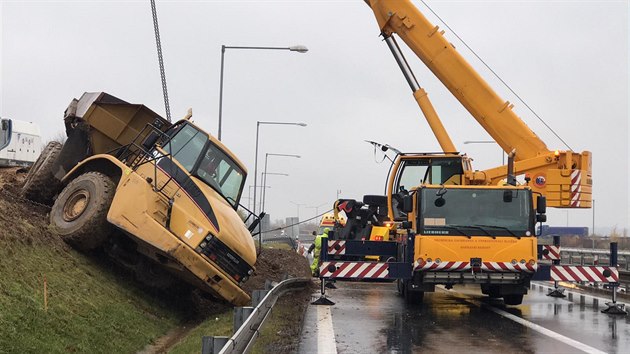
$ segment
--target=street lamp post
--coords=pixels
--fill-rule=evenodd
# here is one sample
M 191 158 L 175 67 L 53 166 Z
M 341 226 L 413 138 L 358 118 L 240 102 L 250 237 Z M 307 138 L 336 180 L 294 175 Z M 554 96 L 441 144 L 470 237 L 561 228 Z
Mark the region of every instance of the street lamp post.
M 259 239 L 259 248 L 258 253 L 260 254 L 262 247 L 262 237 L 263 233 L 262 226 L 262 219 L 258 226 L 258 227 L 259 234 L 258 232 Z M 264 177 L 263 179 L 266 181 L 266 175 L 272 175 L 289 176 L 288 174 L 284 173 L 274 173 L 266 172 L 266 171 L 261 173 L 261 178 Z M 266 185 L 262 185 L 263 191 L 268 187 Z M 264 210 L 264 206 L 261 206 L 260 209 L 261 211 Z
M 299 212 L 300 206 L 304 206 L 307 204 L 292 202 L 294 201 L 291 201 L 289 202 L 297 206 L 297 217 L 299 223 Z
M 257 186 L 257 172 L 258 174 L 257 167 L 258 155 L 259 137 L 259 133 L 260 125 L 291 125 L 305 127 L 308 125 L 300 122 L 299 123 L 293 122 L 275 122 L 257 121 L 256 135 L 255 150 L 255 157 L 254 180 L 254 187 Z M 257 192 L 256 188 L 254 188 L 253 207 L 254 214 L 256 214 L 256 200 Z
M 221 56 L 220 79 L 219 107 L 218 126 L 218 132 L 217 136 L 218 140 L 221 140 L 222 124 L 222 105 L 223 93 L 224 71 L 224 57 L 226 49 L 233 49 L 256 50 L 286 50 L 301 53 L 305 53 L 309 50 L 307 47 L 300 45 L 296 45 L 288 47 L 272 47 L 250 46 L 230 46 L 222 45 L 221 50 Z
M 263 183 L 262 190 L 263 197 L 261 198 L 261 202 L 259 206 L 259 208 L 261 212 L 265 210 L 265 201 L 264 196 L 266 195 L 265 190 L 267 188 L 266 183 L 266 176 L 269 175 L 285 176 L 289 176 L 289 174 L 285 173 L 278 173 L 266 172 L 266 171 L 261 173 L 261 179 L 263 179 Z
M 592 235 L 594 238 L 595 234 L 595 199 L 592 199 Z
M 251 197 L 251 191 L 254 187 L 253 185 L 249 185 L 248 195 L 248 208 L 251 209 L 252 209 L 251 202 L 252 198 Z M 258 186 L 258 188 L 262 188 L 262 186 Z M 272 188 L 269 186 L 265 187 L 268 188 Z
M 317 206 L 308 206 L 305 208 L 314 209 L 315 209 L 315 217 L 317 217 L 319 215 L 318 210 L 321 207 L 328 204 L 329 203 L 323 203 Z
M 267 153 L 265 155 L 265 164 L 263 176 L 263 186 L 266 186 L 267 167 L 268 163 L 268 158 L 269 156 L 290 157 L 297 158 L 301 158 L 301 156 L 292 154 Z M 263 187 L 262 194 L 262 206 L 260 210 L 263 211 L 265 210 L 265 203 L 266 191 Z
M 463 144 L 497 144 L 497 142 L 493 141 L 488 141 L 482 140 L 484 141 L 464 141 Z M 502 149 L 501 151 L 502 157 L 502 165 L 505 165 L 505 153 Z

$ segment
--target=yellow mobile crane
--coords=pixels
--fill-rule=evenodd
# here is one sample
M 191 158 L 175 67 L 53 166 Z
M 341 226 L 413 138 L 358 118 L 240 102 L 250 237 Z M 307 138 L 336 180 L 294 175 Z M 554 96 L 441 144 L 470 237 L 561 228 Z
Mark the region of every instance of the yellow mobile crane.
M 374 13 L 383 37 L 391 50 L 444 153 L 404 153 L 397 151 L 389 173 L 386 198 L 365 197 L 363 202 L 374 210 L 386 209 L 388 218 L 397 224 L 390 242 L 362 241 L 351 235 L 366 235 L 367 230 L 340 230 L 337 234 L 329 235 L 329 248 L 324 247 L 319 275 L 324 279 L 395 279 L 408 302 L 422 301 L 423 293 L 433 291 L 436 284 L 452 285 L 466 283 L 480 284 L 482 292 L 492 297 L 502 297 L 507 305 L 520 304 L 538 268 L 535 223 L 546 221 L 546 205 L 564 208 L 587 208 L 591 206 L 591 152 L 551 151 L 512 110 L 513 105 L 501 99 L 443 36 L 444 32 L 428 21 L 409 0 L 365 0 Z M 469 157 L 458 153 L 433 107 L 425 90 L 421 88 L 396 42 L 393 34 L 400 37 L 508 154 L 508 165 L 484 171 L 474 171 Z M 526 174 L 526 185 L 517 185 L 516 176 Z M 355 220 L 348 219 L 347 227 L 358 224 L 366 218 L 359 217 Z M 363 262 L 368 255 L 380 257 L 381 262 Z M 347 208 L 350 203 L 338 200 L 334 208 Z M 374 144 L 385 152 L 389 146 Z
M 529 174 L 533 179 L 532 190 L 546 196 L 548 206 L 566 208 L 591 208 L 592 172 L 591 154 L 588 150 L 578 153 L 571 151 L 549 150 L 544 142 L 512 111 L 513 105 L 508 101 L 503 100 L 457 51 L 453 45 L 444 38 L 444 32 L 434 25 L 408 0 L 366 0 L 375 15 L 383 36 L 395 57 L 413 92 L 414 97 L 418 103 L 444 152 L 449 153 L 457 151 L 429 100 L 426 91 L 420 87 L 395 41 L 393 34 L 398 35 L 460 102 L 506 153 L 514 155 L 514 171 L 516 175 Z M 496 185 L 507 176 L 507 170 L 503 166 L 483 171 L 464 170 L 464 184 L 487 185 Z

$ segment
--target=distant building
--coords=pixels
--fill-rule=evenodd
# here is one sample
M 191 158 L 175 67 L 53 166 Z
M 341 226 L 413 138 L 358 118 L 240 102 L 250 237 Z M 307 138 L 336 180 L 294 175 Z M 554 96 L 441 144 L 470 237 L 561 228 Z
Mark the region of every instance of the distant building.
M 270 230 L 271 226 L 270 218 L 270 214 L 265 214 L 260 224 L 260 229 L 263 233 L 262 234 L 262 238 L 265 239 L 274 235 L 270 234 L 272 233 L 264 232 Z
M 299 221 L 300 220 L 296 217 L 287 217 L 285 220 L 287 225 L 286 234 L 292 238 L 293 239 L 297 236 L 299 235 L 299 225 L 297 225 Z M 289 226 L 289 225 L 295 225 L 290 227 Z

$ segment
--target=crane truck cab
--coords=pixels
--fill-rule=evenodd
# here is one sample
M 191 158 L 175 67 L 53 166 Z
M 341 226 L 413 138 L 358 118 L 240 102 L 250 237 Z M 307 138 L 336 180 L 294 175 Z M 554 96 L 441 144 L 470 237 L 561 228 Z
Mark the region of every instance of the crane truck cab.
M 349 218 L 346 226 L 329 235 L 329 244 L 321 258 L 320 274 L 323 278 L 342 279 L 359 279 L 367 281 L 397 280 L 400 291 L 410 303 L 421 302 L 424 294 L 435 290 L 435 285 L 444 285 L 449 288 L 457 284 L 479 284 L 483 293 L 493 297 L 502 297 L 505 303 L 511 305 L 520 304 L 537 267 L 537 240 L 535 234 L 535 223 L 545 220 L 545 197 L 539 196 L 534 201 L 534 193 L 529 186 L 475 184 L 476 180 L 469 179 L 470 159 L 464 155 L 433 153 L 398 153 L 392 162 L 387 183 L 387 197 L 365 196 L 363 204 L 354 200 L 339 200 L 334 208 L 345 211 Z M 363 207 L 370 204 L 377 205 L 377 215 L 385 211 L 386 219 L 393 222 L 388 239 L 377 239 L 364 237 L 375 229 L 365 222 L 370 210 Z
M 393 219 L 399 222 L 400 230 L 410 230 L 413 240 L 406 245 L 414 248 L 407 254 L 413 254 L 413 274 L 411 279 L 400 280 L 400 290 L 410 298 L 423 296 L 424 291 L 434 291 L 436 283 L 451 287 L 455 284 L 480 284 L 482 292 L 492 297 L 503 297 L 506 304 L 514 305 L 521 303 L 537 265 L 537 240 L 535 234 L 536 221 L 542 220 L 544 201 L 540 201 L 541 213 L 537 213 L 532 191 L 529 186 L 515 186 L 511 185 L 495 186 L 470 184 L 465 177 L 470 161 L 463 155 L 420 154 L 399 154 L 393 164 L 388 185 L 388 196 Z
M 51 228 L 67 242 L 83 252 L 103 248 L 115 261 L 132 270 L 139 281 L 151 287 L 165 289 L 181 280 L 215 297 L 240 306 L 249 302 L 250 296 L 240 287 L 254 271 L 256 252 L 250 232 L 237 212 L 247 173 L 245 166 L 229 149 L 190 120 L 191 112 L 182 120 L 172 124 L 143 105 L 131 104 L 103 92 L 87 93 L 72 102 L 64 114 L 68 139 L 64 145 L 48 147 L 38 167 L 26 179 L 34 182 L 23 186 L 23 195 L 37 198 L 39 202 L 53 203 L 50 215 Z M 45 193 L 35 187 L 45 185 Z

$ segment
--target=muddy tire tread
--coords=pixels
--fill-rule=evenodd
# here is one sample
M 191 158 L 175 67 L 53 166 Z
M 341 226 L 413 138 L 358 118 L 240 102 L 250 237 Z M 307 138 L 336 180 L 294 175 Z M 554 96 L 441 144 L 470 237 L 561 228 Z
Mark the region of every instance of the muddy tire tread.
M 52 204 L 52 199 L 59 189 L 60 183 L 53 175 L 53 167 L 62 148 L 62 144 L 58 142 L 54 141 L 48 143 L 34 164 L 29 171 L 22 189 L 21 193 L 23 197 L 36 202 L 47 204 Z
M 81 175 L 68 184 L 60 194 L 55 203 L 50 215 L 53 228 L 62 238 L 65 242 L 82 251 L 90 251 L 95 249 L 102 245 L 113 231 L 113 227 L 107 220 L 107 214 L 114 196 L 116 187 L 113 181 L 107 176 L 99 172 L 89 172 Z M 97 203 L 92 214 L 86 222 L 76 231 L 70 234 L 64 235 L 55 224 L 54 217 L 60 217 L 63 212 L 63 205 L 61 205 L 74 191 L 76 185 L 85 179 L 91 180 L 96 183 L 102 183 L 104 188 L 104 192 L 102 196 L 96 196 Z

